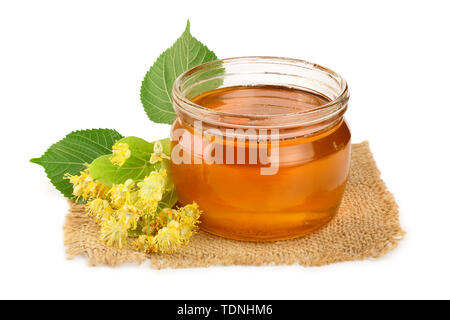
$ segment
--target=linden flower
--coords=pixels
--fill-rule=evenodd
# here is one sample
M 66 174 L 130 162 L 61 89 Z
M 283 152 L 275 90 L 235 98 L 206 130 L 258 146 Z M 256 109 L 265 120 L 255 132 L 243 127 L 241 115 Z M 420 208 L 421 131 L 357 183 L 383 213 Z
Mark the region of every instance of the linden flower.
M 148 253 L 156 251 L 154 239 L 154 237 L 145 235 L 142 235 L 138 237 L 133 243 L 138 250 L 141 251 Z
M 126 241 L 128 233 L 126 225 L 118 222 L 114 217 L 110 217 L 110 218 L 104 221 L 101 225 L 100 240 L 104 242 L 109 246 L 114 246 L 119 248 L 123 248 L 123 245 L 126 244 Z
M 67 179 L 73 184 L 73 195 L 84 198 L 85 200 L 97 198 L 101 198 L 105 197 L 109 189 L 106 185 L 94 180 L 89 174 L 88 170 L 83 170 L 85 171 L 80 172 L 80 175 L 74 175 L 66 174 L 65 177 Z
M 180 238 L 183 244 L 187 244 L 187 243 L 192 235 L 198 231 L 198 225 L 199 221 L 191 217 L 185 216 L 186 217 L 182 217 L 179 223 L 180 223 Z
M 124 206 L 117 210 L 117 216 L 119 220 L 119 224 L 120 223 L 125 225 L 127 229 L 135 230 L 137 227 L 137 223 L 141 215 L 141 214 L 138 209 L 134 206 L 129 204 L 125 204 Z
M 197 203 L 193 202 L 194 203 L 185 206 L 178 209 L 178 211 L 181 217 L 181 219 L 186 218 L 190 218 L 194 220 L 198 220 L 201 214 L 201 212 Z
M 173 253 L 182 243 L 180 236 L 180 225 L 177 221 L 173 220 L 168 223 L 167 226 L 159 230 L 157 234 L 153 239 L 157 250 L 163 253 Z
M 141 198 L 140 199 L 138 194 L 138 199 L 136 200 L 135 205 L 143 214 L 153 217 L 154 213 L 157 211 L 158 207 L 158 201 L 156 200 L 145 200 Z
M 112 206 L 117 209 L 121 207 L 132 199 L 132 191 L 134 187 L 134 183 L 133 180 L 129 179 L 123 184 L 117 184 L 112 186 L 108 193 Z
M 151 154 L 150 163 L 153 164 L 154 164 L 163 160 L 164 159 L 170 160 L 170 157 L 163 153 L 163 147 L 161 142 L 160 141 L 156 141 L 154 145 L 154 153 Z
M 180 216 L 180 237 L 183 244 L 187 244 L 187 243 L 190 238 L 198 229 L 199 217 L 200 217 L 201 213 L 197 204 L 195 202 L 179 209 L 178 212 Z
M 95 216 L 97 219 L 97 221 L 106 220 L 110 218 L 114 212 L 114 211 L 111 207 L 108 201 L 98 198 L 88 202 L 86 205 L 86 213 L 90 216 Z
M 131 152 L 129 149 L 129 145 L 126 143 L 117 142 L 113 145 L 112 150 L 113 154 L 110 160 L 113 165 L 122 166 L 127 160 L 131 156 Z
M 180 223 L 180 240 L 182 243 L 183 244 L 187 244 L 191 236 L 197 231 L 197 227 L 195 224 L 187 223 Z
M 143 181 L 138 183 L 139 191 L 139 197 L 146 202 L 159 201 L 161 200 L 164 192 L 166 179 L 167 174 L 165 169 L 156 171 L 152 171 Z

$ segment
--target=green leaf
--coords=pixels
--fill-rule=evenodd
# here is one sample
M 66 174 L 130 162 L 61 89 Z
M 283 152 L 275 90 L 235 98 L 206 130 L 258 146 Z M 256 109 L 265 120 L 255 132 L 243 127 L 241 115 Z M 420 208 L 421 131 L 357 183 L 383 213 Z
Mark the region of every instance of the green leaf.
M 42 157 L 31 159 L 31 162 L 43 166 L 48 177 L 54 186 L 66 197 L 71 198 L 73 190 L 72 185 L 67 179 L 64 179 L 64 174 L 68 173 L 74 175 L 85 169 L 85 164 L 91 163 L 92 161 L 100 156 L 111 153 L 113 144 L 122 137 L 117 131 L 109 129 L 93 129 L 89 130 L 74 131 L 58 142 L 54 144 L 46 151 Z
M 187 70 L 205 62 L 217 60 L 217 56 L 204 45 L 190 34 L 190 23 L 188 22 L 184 32 L 171 47 L 162 53 L 147 73 L 142 83 L 141 90 L 141 101 L 148 116 L 153 122 L 171 124 L 177 116 L 172 106 L 172 87 L 175 80 L 180 74 Z
M 127 143 L 131 152 L 131 156 L 127 160 L 122 166 L 113 165 L 111 162 L 111 155 L 101 156 L 93 161 L 90 167 L 90 175 L 95 179 L 110 187 L 114 184 L 121 184 L 130 179 L 137 181 L 141 180 L 147 176 L 152 171 L 161 168 L 162 163 L 151 164 L 149 161 L 154 149 L 154 142 L 150 143 L 140 138 L 134 137 L 127 137 L 117 141 L 123 143 Z M 171 146 L 167 142 L 168 138 L 160 141 L 163 145 L 163 152 L 170 155 L 170 149 L 166 149 Z

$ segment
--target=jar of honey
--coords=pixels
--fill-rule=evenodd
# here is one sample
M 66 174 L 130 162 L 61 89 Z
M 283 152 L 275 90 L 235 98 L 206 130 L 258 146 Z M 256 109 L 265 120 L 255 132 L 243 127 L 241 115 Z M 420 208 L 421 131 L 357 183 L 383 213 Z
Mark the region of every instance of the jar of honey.
M 215 235 L 239 240 L 270 241 L 294 238 L 307 234 L 321 227 L 331 220 L 338 210 L 348 177 L 350 162 L 351 135 L 344 117 L 349 97 L 347 85 L 344 79 L 336 73 L 319 65 L 300 60 L 270 57 L 244 57 L 214 61 L 200 65 L 180 75 L 174 84 L 172 95 L 177 118 L 172 125 L 172 174 L 181 206 L 196 201 L 203 212 L 201 219 L 201 229 Z

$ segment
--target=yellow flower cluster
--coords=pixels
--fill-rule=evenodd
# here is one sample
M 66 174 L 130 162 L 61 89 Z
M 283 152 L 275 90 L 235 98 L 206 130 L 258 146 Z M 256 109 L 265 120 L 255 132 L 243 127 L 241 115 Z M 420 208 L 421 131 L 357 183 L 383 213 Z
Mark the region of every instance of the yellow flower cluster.
M 73 195 L 79 198 L 89 199 L 96 198 L 101 198 L 105 197 L 109 190 L 109 188 L 101 183 L 96 181 L 89 175 L 88 168 L 80 173 L 80 175 L 76 175 L 74 176 L 67 174 L 65 176 L 73 185 Z
M 157 216 L 157 226 L 150 226 L 152 227 L 146 234 L 140 235 L 134 243 L 138 249 L 147 252 L 155 251 L 165 253 L 173 253 L 179 246 L 187 244 L 192 234 L 196 232 L 198 228 L 197 224 L 201 213 L 197 204 L 193 203 L 177 210 L 168 208 L 161 210 Z
M 131 152 L 129 148 L 129 144 L 125 143 L 118 142 L 113 145 L 112 150 L 113 154 L 110 159 L 111 163 L 115 165 L 122 166 L 131 155 Z
M 163 198 L 166 187 L 167 173 L 165 169 L 153 171 L 141 181 L 128 180 L 124 183 L 114 185 L 110 188 L 94 180 L 89 174 L 89 168 L 76 176 L 67 176 L 73 186 L 75 196 L 83 198 L 86 202 L 86 211 L 88 215 L 95 217 L 101 228 L 100 233 L 100 239 L 110 246 L 121 248 L 133 237 L 133 243 L 137 249 L 148 253 L 152 252 L 171 253 L 181 246 L 187 243 L 192 234 L 197 231 L 201 211 L 196 203 L 191 204 L 177 209 L 165 208 L 160 208 L 160 202 Z

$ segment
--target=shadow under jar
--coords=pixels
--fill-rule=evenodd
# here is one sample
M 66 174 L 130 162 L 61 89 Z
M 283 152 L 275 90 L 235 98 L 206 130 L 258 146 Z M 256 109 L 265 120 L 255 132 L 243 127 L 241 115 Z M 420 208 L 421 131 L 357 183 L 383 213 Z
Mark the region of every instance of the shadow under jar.
M 333 71 L 315 64 L 295 59 L 268 57 L 241 57 L 209 62 L 189 70 L 178 77 L 173 86 L 173 102 L 177 117 L 172 126 L 172 172 L 180 203 L 184 205 L 195 201 L 204 212 L 201 218 L 201 229 L 210 233 L 232 239 L 256 241 L 270 241 L 294 238 L 307 234 L 319 228 L 331 220 L 338 210 L 348 177 L 350 162 L 351 133 L 343 116 L 347 108 L 349 96 L 346 81 Z

